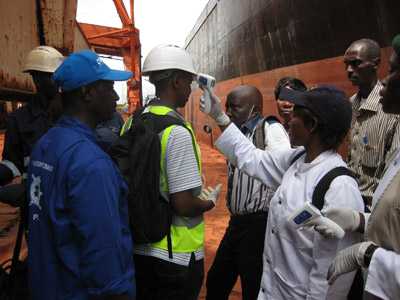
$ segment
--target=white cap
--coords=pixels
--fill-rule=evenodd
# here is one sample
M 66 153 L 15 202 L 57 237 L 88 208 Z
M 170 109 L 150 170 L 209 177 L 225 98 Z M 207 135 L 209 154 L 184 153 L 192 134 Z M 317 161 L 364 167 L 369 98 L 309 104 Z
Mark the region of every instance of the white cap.
M 144 61 L 142 72 L 143 76 L 148 76 L 151 72 L 160 71 L 174 69 L 185 71 L 194 75 L 196 74 L 192 58 L 189 53 L 185 50 L 175 45 L 161 45 L 153 48 L 147 56 Z
M 26 58 L 24 67 L 23 72 L 38 71 L 52 73 L 59 67 L 63 60 L 63 55 L 58 51 L 54 48 L 49 46 L 39 46 L 30 51 Z

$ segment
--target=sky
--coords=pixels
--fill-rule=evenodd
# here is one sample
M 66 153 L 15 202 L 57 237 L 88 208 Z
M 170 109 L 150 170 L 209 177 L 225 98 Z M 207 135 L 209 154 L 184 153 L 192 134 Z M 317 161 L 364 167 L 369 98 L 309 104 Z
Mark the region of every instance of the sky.
M 135 0 L 135 8 L 134 15 L 135 25 L 140 31 L 140 39 L 142 47 L 142 63 L 150 50 L 154 47 L 160 44 L 175 44 L 179 46 L 184 46 L 185 39 L 190 32 L 208 1 L 209 0 Z M 120 28 L 121 22 L 115 8 L 112 0 L 78 0 L 77 21 Z M 150 94 L 154 94 L 154 87 L 145 78 L 142 80 L 143 88 L 143 96 Z M 121 98 L 119 103 L 126 102 L 126 85 L 122 84 L 115 84 L 115 87 Z M 119 60 L 104 59 L 111 68 L 123 69 L 123 63 Z M 128 12 L 130 11 L 129 4 L 130 0 L 124 0 L 125 6 Z

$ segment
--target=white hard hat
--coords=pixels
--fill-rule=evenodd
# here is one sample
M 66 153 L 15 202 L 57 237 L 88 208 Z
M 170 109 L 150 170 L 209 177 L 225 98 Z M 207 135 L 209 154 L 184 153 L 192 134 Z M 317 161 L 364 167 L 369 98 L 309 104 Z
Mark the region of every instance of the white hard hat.
M 54 73 L 59 66 L 62 62 L 64 57 L 61 53 L 54 48 L 49 46 L 40 46 L 35 48 L 29 52 L 26 58 L 24 67 L 23 72 L 36 71 Z
M 153 48 L 147 56 L 144 61 L 142 72 L 144 76 L 150 75 L 151 72 L 167 70 L 174 69 L 182 70 L 195 75 L 196 73 L 193 62 L 192 58 L 188 52 L 181 48 L 175 45 L 161 45 Z

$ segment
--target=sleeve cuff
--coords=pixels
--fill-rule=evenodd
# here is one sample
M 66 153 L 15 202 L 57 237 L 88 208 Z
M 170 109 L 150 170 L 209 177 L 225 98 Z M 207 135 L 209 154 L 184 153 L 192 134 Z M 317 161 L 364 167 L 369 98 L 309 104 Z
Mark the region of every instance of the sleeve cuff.
M 222 133 L 220 137 L 216 140 L 215 145 L 219 151 L 227 157 L 230 162 L 236 165 L 235 152 L 235 146 L 237 145 L 250 143 L 248 140 L 237 127 L 232 122 Z
M 122 277 L 111 282 L 104 287 L 100 288 L 89 288 L 87 292 L 91 295 L 99 297 L 99 296 L 112 295 L 128 295 L 133 298 L 135 297 L 136 293 L 136 286 L 134 276 L 134 271 L 130 271 L 123 275 Z

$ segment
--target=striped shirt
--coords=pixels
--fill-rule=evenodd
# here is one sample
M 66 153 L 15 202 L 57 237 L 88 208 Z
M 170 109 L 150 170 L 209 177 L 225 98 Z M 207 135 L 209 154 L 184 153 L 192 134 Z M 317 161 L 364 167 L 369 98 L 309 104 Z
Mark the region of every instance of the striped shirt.
M 184 191 L 191 190 L 194 196 L 200 195 L 202 184 L 192 141 L 192 137 L 187 129 L 181 126 L 177 126 L 172 129 L 168 139 L 166 153 L 166 168 L 169 191 L 170 194 Z M 173 258 L 170 259 L 167 250 L 155 248 L 150 245 L 141 244 L 141 245 L 134 245 L 134 253 L 136 254 L 155 257 L 163 260 L 181 265 L 188 266 L 191 258 L 191 253 L 173 253 Z M 204 258 L 204 250 L 202 249 L 195 252 L 194 253 L 196 261 Z M 185 220 L 189 223 L 192 218 L 182 218 L 180 219 Z
M 382 88 L 382 84 L 378 81 L 374 88 L 366 99 L 363 99 L 358 93 L 352 96 L 351 99 L 353 110 L 353 115 L 348 166 L 357 174 L 360 191 L 367 205 L 371 205 L 370 201 L 382 175 L 388 161 L 400 144 L 399 117 L 394 115 L 385 114 L 379 101 L 380 98 L 379 93 Z
M 247 175 L 243 172 L 233 166 L 232 164 L 228 163 L 228 182 L 227 207 L 232 215 L 241 215 L 259 212 L 267 212 L 269 207 L 269 202 L 274 194 L 275 190 L 255 179 Z M 267 122 L 263 122 L 263 118 L 258 117 L 247 122 L 242 128 L 247 138 L 256 144 L 256 137 L 255 132 L 257 127 L 264 124 L 265 139 L 264 144 L 266 150 L 286 149 L 290 148 L 290 143 L 289 138 L 284 128 L 280 123 L 276 122 L 270 124 Z

